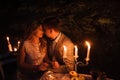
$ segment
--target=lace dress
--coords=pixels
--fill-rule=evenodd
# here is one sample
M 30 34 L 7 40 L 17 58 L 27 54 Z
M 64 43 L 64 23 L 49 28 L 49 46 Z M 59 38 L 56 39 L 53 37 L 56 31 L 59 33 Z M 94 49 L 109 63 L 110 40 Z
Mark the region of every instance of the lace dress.
M 46 53 L 46 47 L 45 47 L 42 49 L 40 49 L 40 44 L 34 44 L 29 41 L 25 41 L 23 45 L 25 49 L 25 54 L 26 52 L 25 56 L 26 54 L 25 58 L 25 62 L 29 64 L 36 65 L 40 65 L 43 61 L 43 59 Z M 22 73 L 19 71 L 18 70 L 17 76 L 17 80 L 38 80 L 36 76 L 37 75 L 30 75 Z

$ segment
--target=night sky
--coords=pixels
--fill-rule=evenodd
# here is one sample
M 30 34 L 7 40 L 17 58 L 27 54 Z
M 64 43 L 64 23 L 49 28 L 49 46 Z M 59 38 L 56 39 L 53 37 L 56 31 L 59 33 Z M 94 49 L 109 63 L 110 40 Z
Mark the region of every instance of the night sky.
M 86 38 L 92 42 L 91 55 L 91 62 L 90 66 L 94 68 L 97 68 L 101 70 L 106 72 L 108 75 L 120 77 L 119 70 L 120 64 L 119 60 L 120 56 L 120 36 L 119 38 L 120 32 L 120 26 L 119 28 L 120 22 L 120 9 L 119 5 L 120 1 L 116 0 L 59 0 L 61 1 L 53 0 L 13 0 L 15 1 L 7 0 L 1 0 L 0 3 L 0 55 L 2 52 L 2 54 L 7 52 L 7 47 L 6 36 L 10 36 L 12 44 L 16 44 L 16 41 L 21 39 L 22 38 L 26 28 L 26 24 L 29 24 L 29 22 L 37 18 L 43 19 L 44 17 L 53 16 L 59 16 L 59 17 L 63 23 L 63 27 L 62 31 L 72 39 L 74 43 L 78 44 L 79 48 L 79 56 L 85 56 L 84 53 L 86 53 L 86 49 L 83 43 Z M 84 57 L 79 57 L 82 58 Z

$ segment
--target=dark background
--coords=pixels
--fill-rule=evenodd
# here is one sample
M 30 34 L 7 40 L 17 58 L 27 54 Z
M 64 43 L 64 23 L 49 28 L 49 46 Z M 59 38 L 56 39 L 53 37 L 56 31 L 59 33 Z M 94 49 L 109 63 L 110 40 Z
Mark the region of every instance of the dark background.
M 25 31 L 27 27 L 26 25 L 30 23 L 32 21 L 39 18 L 41 20 L 46 17 L 55 16 L 59 17 L 62 23 L 62 30 L 66 35 L 70 37 L 73 42 L 78 45 L 79 51 L 79 56 L 78 61 L 84 61 L 86 54 L 87 47 L 85 46 L 84 41 L 87 40 L 91 42 L 91 49 L 90 62 L 89 66 L 90 70 L 94 69 L 106 72 L 107 75 L 114 78 L 118 77 L 119 80 L 120 76 L 120 68 L 119 70 L 120 64 L 119 60 L 120 58 L 120 36 L 119 38 L 120 32 L 120 26 L 119 28 L 120 22 L 120 10 L 119 6 L 120 1 L 118 0 L 13 0 L 15 1 L 7 0 L 1 0 L 0 3 L 0 54 L 4 54 L 8 52 L 7 45 L 6 36 L 9 36 L 12 45 L 16 45 L 16 44 L 18 40 L 22 40 Z

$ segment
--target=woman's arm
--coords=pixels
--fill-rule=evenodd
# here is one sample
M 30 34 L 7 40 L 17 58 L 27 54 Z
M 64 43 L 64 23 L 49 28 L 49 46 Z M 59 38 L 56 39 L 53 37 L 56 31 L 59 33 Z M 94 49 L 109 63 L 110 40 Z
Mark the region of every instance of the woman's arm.
M 20 51 L 18 54 L 18 59 L 17 57 L 18 62 L 17 60 L 18 67 L 20 70 L 20 71 L 24 72 L 31 73 L 35 72 L 37 70 L 37 66 L 32 65 L 25 62 L 26 53 L 25 52 L 25 47 L 23 46 L 21 46 Z

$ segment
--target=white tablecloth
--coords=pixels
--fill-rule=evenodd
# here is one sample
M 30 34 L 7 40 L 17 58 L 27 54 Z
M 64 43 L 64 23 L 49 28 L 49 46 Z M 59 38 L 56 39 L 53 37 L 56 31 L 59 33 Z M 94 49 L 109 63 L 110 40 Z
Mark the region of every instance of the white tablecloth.
M 74 78 L 76 77 L 71 77 L 69 74 L 65 73 L 54 73 L 50 71 L 47 72 L 42 76 L 40 80 L 78 80 L 76 79 L 71 79 Z M 82 78 L 81 79 L 82 80 L 92 80 L 92 76 L 88 74 L 81 74 L 79 73 L 77 78 Z M 79 79 L 79 80 L 80 80 L 80 79 Z

